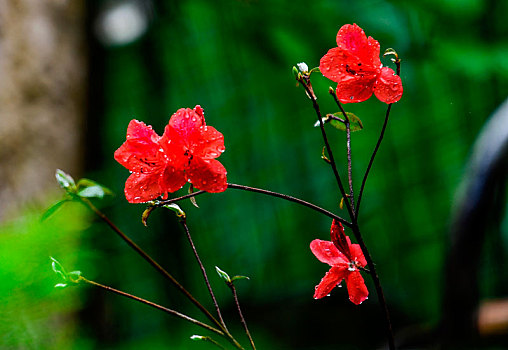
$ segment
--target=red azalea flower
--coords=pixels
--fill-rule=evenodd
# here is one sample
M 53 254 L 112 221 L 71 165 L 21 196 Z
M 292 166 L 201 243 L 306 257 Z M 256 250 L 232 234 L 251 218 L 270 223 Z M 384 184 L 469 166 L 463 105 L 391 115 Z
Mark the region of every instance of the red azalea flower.
M 152 200 L 162 195 L 166 197 L 168 192 L 174 192 L 181 188 L 186 182 L 190 182 L 198 189 L 210 192 L 221 192 L 227 189 L 226 170 L 219 161 L 215 160 L 225 149 L 223 135 L 214 128 L 206 125 L 202 107 L 198 105 L 194 109 L 184 108 L 180 109 L 171 117 L 162 137 L 156 134 L 150 126 L 136 120 L 131 120 L 127 130 L 127 140 L 115 151 L 114 158 L 132 173 L 127 180 L 125 186 L 125 194 L 128 201 L 132 203 L 140 203 Z
M 333 288 L 339 285 L 345 278 L 350 301 L 357 305 L 362 303 L 368 296 L 368 291 L 363 278 L 360 273 L 359 269 L 367 264 L 359 244 L 351 244 L 350 238 L 345 235 L 343 227 L 339 222 L 333 220 L 331 228 L 331 241 L 325 241 L 317 239 L 313 240 L 310 245 L 311 251 L 321 262 L 329 264 L 331 268 L 325 275 L 315 289 L 314 299 L 320 299 L 329 294 Z
M 379 42 L 371 37 L 367 38 L 363 30 L 355 24 L 346 24 L 340 28 L 336 38 L 338 47 L 330 49 L 326 55 L 321 58 L 319 68 L 323 75 L 333 81 L 338 83 L 336 93 L 340 102 L 345 103 L 362 102 L 371 97 L 373 93 L 380 101 L 390 104 L 399 101 L 403 92 L 401 78 L 395 74 L 391 68 L 383 67 L 379 58 L 380 50 Z

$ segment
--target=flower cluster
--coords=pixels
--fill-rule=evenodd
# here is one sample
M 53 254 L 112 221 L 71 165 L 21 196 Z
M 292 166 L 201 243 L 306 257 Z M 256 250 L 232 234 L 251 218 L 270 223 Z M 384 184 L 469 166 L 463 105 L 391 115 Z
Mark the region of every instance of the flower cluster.
M 343 226 L 334 219 L 331 226 L 331 241 L 325 241 L 316 239 L 311 242 L 310 248 L 313 253 L 321 262 L 326 263 L 331 266 L 330 270 L 325 274 L 320 283 L 316 286 L 314 298 L 319 299 L 329 294 L 333 288 L 339 285 L 345 278 L 350 300 L 356 305 L 361 304 L 368 296 L 368 291 L 363 278 L 360 273 L 359 269 L 364 267 L 367 263 L 360 247 L 358 244 L 351 244 L 350 238 L 344 234 Z
M 209 192 L 221 192 L 227 189 L 226 170 L 222 164 L 215 159 L 225 150 L 223 135 L 214 128 L 206 125 L 202 107 L 198 105 L 194 109 L 182 108 L 172 115 L 163 135 L 159 136 L 152 128 L 137 120 L 131 120 L 128 126 L 126 140 L 115 152 L 114 157 L 116 161 L 132 172 L 125 184 L 125 194 L 128 201 L 132 203 L 140 203 L 149 201 L 161 196 L 167 199 L 167 193 L 179 190 L 185 183 L 190 182 L 195 188 Z
M 329 50 L 327 54 L 321 58 L 319 67 L 322 74 L 329 79 L 338 83 L 336 90 L 337 97 L 341 103 L 363 102 L 374 94 L 380 101 L 390 104 L 399 101 L 403 92 L 401 78 L 390 68 L 382 66 L 379 56 L 380 52 L 380 43 L 371 37 L 367 38 L 363 30 L 355 24 L 346 24 L 339 29 L 336 40 L 338 46 Z

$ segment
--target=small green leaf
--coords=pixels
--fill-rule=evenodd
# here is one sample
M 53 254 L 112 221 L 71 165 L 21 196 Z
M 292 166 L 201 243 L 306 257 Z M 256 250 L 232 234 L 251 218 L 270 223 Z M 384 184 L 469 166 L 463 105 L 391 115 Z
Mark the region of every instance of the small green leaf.
M 246 276 L 236 275 L 238 276 L 233 276 L 235 277 L 231 278 L 231 281 L 233 281 L 241 279 L 245 279 L 250 280 L 250 278 Z
M 67 281 L 67 273 L 66 273 L 64 268 L 63 267 L 55 258 L 51 257 L 50 258 L 52 262 L 51 264 L 52 266 L 52 270 L 58 275 L 65 281 Z
M 67 199 L 64 199 L 55 203 L 48 208 L 42 215 L 40 220 L 43 221 L 44 221 L 50 217 L 52 215 L 65 203 L 71 200 Z
M 197 208 L 199 208 L 199 207 L 195 198 L 196 197 L 190 197 L 190 200 L 193 205 Z M 191 183 L 189 189 L 188 193 L 190 194 L 194 192 L 194 188 L 192 184 Z
M 148 206 L 142 214 L 142 216 L 141 220 L 144 226 L 146 227 L 148 226 L 147 221 L 151 213 L 156 207 L 151 205 L 149 206 Z
M 79 283 L 81 278 L 81 271 L 74 271 L 67 273 L 63 267 L 55 258 L 51 257 L 50 258 L 52 262 L 52 268 L 55 273 L 61 278 L 62 278 L 65 283 L 59 283 L 55 285 L 55 288 L 63 288 L 69 285 L 69 284 L 74 285 Z
M 108 195 L 113 195 L 112 191 L 106 187 L 94 181 L 89 179 L 83 178 L 78 181 L 77 186 L 78 190 L 77 194 L 81 197 L 92 198 L 97 198 L 101 199 Z
M 207 337 L 198 335 L 193 335 L 189 338 L 192 340 L 206 340 Z
M 76 188 L 76 185 L 74 180 L 70 175 L 59 169 L 57 169 L 56 172 L 55 176 L 59 184 L 62 188 L 68 190 L 66 191 L 74 192 Z
M 186 215 L 184 211 L 175 203 L 172 203 L 162 206 L 175 212 L 178 217 L 182 218 L 186 218 Z
M 78 191 L 77 195 L 81 197 L 92 198 L 97 198 L 102 199 L 105 195 L 105 193 L 101 186 L 95 185 L 97 186 L 90 186 Z
M 219 268 L 220 267 L 215 266 L 216 270 L 217 274 L 218 272 L 219 277 L 223 279 L 226 283 L 230 283 L 231 281 L 231 279 L 227 273 Z
M 350 130 L 353 131 L 358 131 L 363 129 L 363 125 L 360 119 L 354 114 L 350 112 L 346 112 L 347 115 L 350 123 Z M 331 117 L 329 123 L 334 127 L 339 130 L 346 131 L 346 126 L 344 122 L 343 121 L 343 116 L 342 112 L 338 112 L 333 114 L 333 116 L 334 116 L 340 119 L 341 120 L 337 120 L 332 118 Z

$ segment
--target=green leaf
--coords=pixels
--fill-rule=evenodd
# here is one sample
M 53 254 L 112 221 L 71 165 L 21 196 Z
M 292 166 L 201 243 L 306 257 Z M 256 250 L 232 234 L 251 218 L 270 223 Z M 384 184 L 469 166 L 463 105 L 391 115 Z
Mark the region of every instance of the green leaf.
M 198 205 L 196 200 L 195 197 L 190 197 L 190 200 L 193 205 L 197 208 L 199 208 L 199 205 Z M 189 190 L 188 192 L 189 194 L 194 192 L 194 188 L 192 184 L 190 184 Z
M 52 215 L 65 203 L 71 200 L 67 199 L 64 199 L 55 203 L 48 208 L 42 215 L 40 220 L 43 221 L 44 221 L 50 217 Z
M 60 186 L 68 191 L 74 192 L 76 187 L 75 181 L 74 180 L 70 175 L 59 169 L 57 169 L 56 172 L 55 176 Z
M 353 131 L 358 131 L 363 129 L 363 125 L 360 119 L 354 114 L 350 112 L 345 112 L 348 117 L 350 124 L 350 130 Z M 341 112 L 337 112 L 332 115 L 342 120 L 338 120 L 331 118 L 329 119 L 329 123 L 334 127 L 339 130 L 346 131 L 346 126 L 344 122 L 342 122 L 344 116 Z
M 232 279 L 231 277 L 231 281 L 233 281 L 241 279 L 245 279 L 250 280 L 250 278 L 246 276 L 238 275 L 236 277 L 235 275 Z
M 63 267 L 55 258 L 51 257 L 50 258 L 52 262 L 51 264 L 52 266 L 52 270 L 58 275 L 65 281 L 67 281 L 67 274 L 64 268 Z
M 92 198 L 97 198 L 101 199 L 108 195 L 113 195 L 112 191 L 106 187 L 94 181 L 89 179 L 83 178 L 78 181 L 77 186 L 78 190 L 77 194 L 81 197 Z
M 227 273 L 219 268 L 220 267 L 215 266 L 216 270 L 217 274 L 218 272 L 219 277 L 223 279 L 226 283 L 230 283 L 231 281 L 231 279 Z
M 97 198 L 102 199 L 105 195 L 105 193 L 101 186 L 95 185 L 97 186 L 90 186 L 78 191 L 77 195 L 81 197 L 92 198 Z
M 171 203 L 171 204 L 164 205 L 163 207 L 171 210 L 175 212 L 178 217 L 185 218 L 186 216 L 185 212 L 175 203 Z

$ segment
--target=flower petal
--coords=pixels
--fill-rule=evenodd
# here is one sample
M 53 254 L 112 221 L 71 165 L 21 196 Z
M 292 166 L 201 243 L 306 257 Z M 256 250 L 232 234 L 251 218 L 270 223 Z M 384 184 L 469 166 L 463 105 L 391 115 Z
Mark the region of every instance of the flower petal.
M 160 167 L 164 166 L 164 159 L 157 142 L 160 138 L 151 128 L 143 123 L 136 120 L 131 120 L 127 129 L 127 134 L 126 141 L 114 152 L 114 158 L 122 165 L 131 171 L 148 173 L 157 171 Z
M 373 91 L 373 87 L 376 81 L 376 77 L 370 75 L 362 77 L 356 76 L 350 76 L 342 80 L 338 83 L 336 91 L 337 97 L 341 103 L 353 103 L 362 102 L 366 100 L 372 96 Z
M 352 257 L 352 260 L 356 260 L 359 264 L 360 266 L 364 267 L 367 265 L 367 261 L 366 260 L 359 244 L 350 244 L 350 249 Z M 347 237 L 347 238 L 350 243 L 349 237 Z
M 337 34 L 337 42 L 338 48 L 345 50 L 352 56 L 356 56 L 364 65 L 371 65 L 376 68 L 380 68 L 381 64 L 379 57 L 380 51 L 380 43 L 371 37 L 367 37 L 362 28 L 355 24 L 346 24 L 340 28 Z
M 392 69 L 387 67 L 383 67 L 379 76 L 374 86 L 373 90 L 375 95 L 380 101 L 390 104 L 399 101 L 403 93 L 403 89 L 401 80 L 400 76 L 396 75 Z
M 199 132 L 194 133 L 189 141 L 192 146 L 190 150 L 193 156 L 202 158 L 206 160 L 215 158 L 219 157 L 221 153 L 225 151 L 224 142 L 224 138 L 223 134 L 218 131 L 213 127 L 209 126 L 204 126 L 200 128 Z
M 185 173 L 183 167 L 175 167 L 173 163 L 170 162 L 166 168 L 165 168 L 160 180 L 160 185 L 162 193 L 167 193 L 167 192 L 171 193 L 176 191 L 183 187 L 187 182 L 187 178 Z
M 168 126 L 173 127 L 185 144 L 189 146 L 188 142 L 190 136 L 199 131 L 200 127 L 206 125 L 204 117 L 202 108 L 200 106 L 196 106 L 194 109 L 186 108 L 182 108 L 178 110 L 171 117 Z
M 310 248 L 312 252 L 316 257 L 320 261 L 324 263 L 328 264 L 332 266 L 340 264 L 346 264 L 348 261 L 346 257 L 341 253 L 331 241 L 327 241 L 316 239 L 310 243 Z
M 331 49 L 321 58 L 319 67 L 322 74 L 327 78 L 333 81 L 338 82 L 345 78 L 348 75 L 345 68 L 344 63 L 348 56 L 347 52 L 341 49 L 336 47 Z
M 358 270 L 354 270 L 356 271 L 351 272 L 345 277 L 350 301 L 357 305 L 361 304 L 361 303 L 367 299 L 369 293 L 363 278 Z
M 331 226 L 331 240 L 338 250 L 351 262 L 350 242 L 347 238 L 344 231 L 342 224 L 334 219 Z
M 162 194 L 161 189 L 159 185 L 160 174 L 150 174 L 132 173 L 126 181 L 124 190 L 127 201 L 131 203 L 140 203 L 147 202 L 156 198 Z
M 344 264 L 343 266 L 335 266 L 330 269 L 325 275 L 320 282 L 315 288 L 314 298 L 319 299 L 324 297 L 328 295 L 332 290 L 334 288 L 345 278 L 348 272 L 347 265 Z
M 224 192 L 227 188 L 227 173 L 225 168 L 219 161 L 212 159 L 210 160 L 202 159 L 198 157 L 194 157 L 191 161 L 187 173 L 187 177 L 194 186 L 198 189 L 213 193 Z

